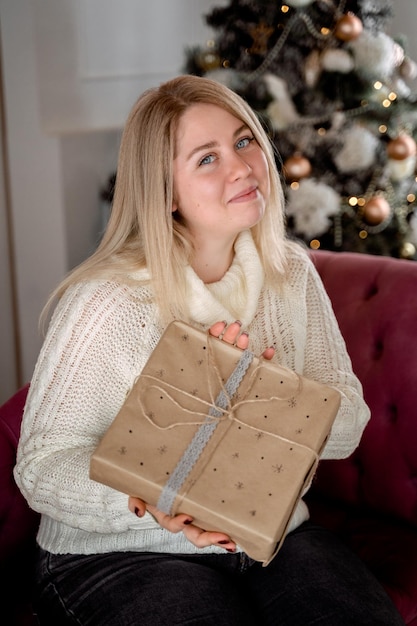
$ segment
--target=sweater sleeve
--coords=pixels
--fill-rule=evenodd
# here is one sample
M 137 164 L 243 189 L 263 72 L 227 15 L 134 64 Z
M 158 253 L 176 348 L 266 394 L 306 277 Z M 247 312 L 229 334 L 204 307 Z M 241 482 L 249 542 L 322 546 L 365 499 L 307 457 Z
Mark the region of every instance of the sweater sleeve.
M 32 379 L 24 414 L 15 470 L 16 481 L 31 508 L 75 528 L 106 533 L 125 530 L 140 525 L 145 528 L 156 525 L 150 515 L 140 521 L 127 509 L 127 496 L 89 479 L 89 467 L 91 454 L 119 410 L 130 388 L 159 339 L 160 331 L 154 321 L 154 308 L 141 287 L 136 289 L 108 282 L 79 284 L 69 289 L 58 304 L 50 324 Z
M 351 454 L 358 445 L 365 427 L 370 417 L 370 411 L 363 398 L 362 387 L 360 382 L 352 370 L 352 364 L 329 298 L 320 277 L 312 262 L 308 259 L 308 267 L 306 289 L 306 303 L 307 317 L 306 344 L 304 356 L 304 375 L 327 384 L 338 389 L 341 394 L 341 405 L 321 458 L 328 459 L 345 458 Z

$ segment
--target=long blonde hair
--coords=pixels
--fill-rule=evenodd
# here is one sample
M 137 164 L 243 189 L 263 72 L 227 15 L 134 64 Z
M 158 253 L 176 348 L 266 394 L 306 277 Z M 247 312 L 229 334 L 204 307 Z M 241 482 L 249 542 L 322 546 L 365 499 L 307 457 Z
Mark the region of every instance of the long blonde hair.
M 105 233 L 96 251 L 68 275 L 52 293 L 45 310 L 74 283 L 100 277 L 126 282 L 136 270 L 146 267 L 149 271 L 153 292 L 163 318 L 181 317 L 186 320 L 185 285 L 184 266 L 190 262 L 192 248 L 185 228 L 172 212 L 173 196 L 173 164 L 176 148 L 176 134 L 180 118 L 191 105 L 199 103 L 213 104 L 224 109 L 247 125 L 265 154 L 268 163 L 271 191 L 264 218 L 251 230 L 268 280 L 277 283 L 285 268 L 285 231 L 282 187 L 277 169 L 272 145 L 255 113 L 241 97 L 223 85 L 209 79 L 188 75 L 182 75 L 144 93 L 140 96 L 129 115 L 122 135 L 111 215 Z

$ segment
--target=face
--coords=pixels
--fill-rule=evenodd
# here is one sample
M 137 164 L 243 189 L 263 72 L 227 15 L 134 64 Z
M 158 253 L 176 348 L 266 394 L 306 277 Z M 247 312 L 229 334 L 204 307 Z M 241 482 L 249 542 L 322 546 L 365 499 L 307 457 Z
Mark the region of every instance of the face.
M 217 242 L 221 237 L 233 242 L 238 233 L 253 226 L 262 219 L 269 194 L 269 180 L 267 160 L 249 128 L 240 120 L 216 105 L 206 104 L 194 104 L 186 111 L 180 121 L 177 134 L 177 155 L 174 161 L 174 200 L 173 211 L 179 211 L 194 241 L 213 237 Z

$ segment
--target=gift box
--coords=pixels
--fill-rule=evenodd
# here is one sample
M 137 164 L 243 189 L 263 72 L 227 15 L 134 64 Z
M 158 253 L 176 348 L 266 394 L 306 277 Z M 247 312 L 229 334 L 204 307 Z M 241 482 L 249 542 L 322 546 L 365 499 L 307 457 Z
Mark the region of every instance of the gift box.
M 198 527 L 225 532 L 252 558 L 267 564 L 282 544 L 289 521 L 299 499 L 310 483 L 340 404 L 340 393 L 333 388 L 298 375 L 292 371 L 213 337 L 182 322 L 175 321 L 169 325 L 130 392 L 125 402 L 91 458 L 90 478 L 128 494 L 136 496 L 170 514 L 187 513 Z

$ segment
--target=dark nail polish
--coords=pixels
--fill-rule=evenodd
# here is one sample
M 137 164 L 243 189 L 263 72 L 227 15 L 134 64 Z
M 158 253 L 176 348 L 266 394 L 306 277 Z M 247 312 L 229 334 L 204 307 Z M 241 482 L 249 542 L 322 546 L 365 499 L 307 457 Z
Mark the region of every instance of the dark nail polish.
M 227 544 L 230 542 L 227 540 L 221 540 L 223 541 L 219 541 L 218 543 L 224 545 L 222 544 Z
M 192 523 L 192 520 L 190 519 L 188 519 L 183 522 L 185 523 L 183 524 L 188 525 Z
M 134 511 L 136 516 L 140 518 L 141 516 L 142 518 L 142 514 L 139 508 L 137 507 L 136 506 Z

